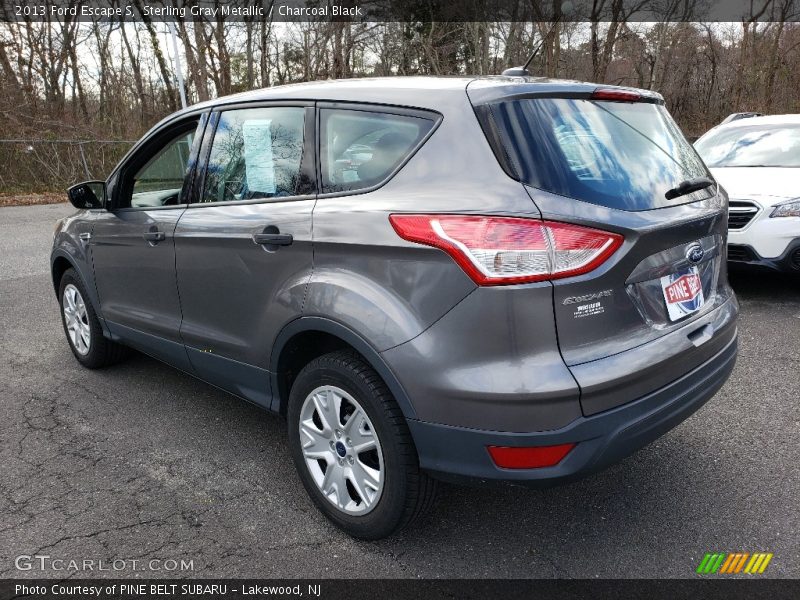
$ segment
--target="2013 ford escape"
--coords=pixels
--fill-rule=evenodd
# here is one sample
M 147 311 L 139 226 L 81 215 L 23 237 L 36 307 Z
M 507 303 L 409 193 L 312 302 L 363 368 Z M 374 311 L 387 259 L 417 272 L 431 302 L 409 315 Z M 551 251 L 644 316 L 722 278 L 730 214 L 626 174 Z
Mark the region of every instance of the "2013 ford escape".
M 319 509 L 343 530 L 362 538 L 381 538 L 409 522 L 432 502 L 436 479 L 544 485 L 575 478 L 613 463 L 670 429 L 708 400 L 727 379 L 735 362 L 737 305 L 726 274 L 727 199 L 666 111 L 661 96 L 648 91 L 527 77 L 390 78 L 301 84 L 250 92 L 190 107 L 160 122 L 130 151 L 105 182 L 88 182 L 69 189 L 70 199 L 81 211 L 56 225 L 51 272 L 69 344 L 77 360 L 90 369 L 110 365 L 130 346 L 287 418 L 290 446 L 302 482 Z

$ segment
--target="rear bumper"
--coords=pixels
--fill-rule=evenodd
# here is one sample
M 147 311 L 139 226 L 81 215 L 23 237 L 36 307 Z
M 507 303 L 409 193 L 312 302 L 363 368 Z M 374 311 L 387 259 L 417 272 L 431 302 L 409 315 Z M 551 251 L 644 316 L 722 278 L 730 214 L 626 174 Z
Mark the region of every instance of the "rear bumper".
M 753 267 L 782 272 L 800 274 L 800 236 L 791 241 L 781 255 L 773 258 L 762 257 L 753 246 L 746 244 L 728 243 L 728 260 L 730 265 L 736 267 Z
M 408 424 L 417 447 L 421 467 L 440 479 L 472 483 L 496 481 L 543 487 L 579 478 L 617 462 L 660 436 L 684 420 L 711 398 L 727 380 L 734 366 L 737 354 L 737 338 L 735 334 L 728 344 L 710 359 L 677 380 L 632 402 L 588 417 L 580 417 L 562 428 L 534 433 L 513 433 L 481 430 L 408 420 Z M 576 446 L 557 466 L 524 470 L 501 469 L 492 462 L 486 446 L 543 446 L 577 442 Z

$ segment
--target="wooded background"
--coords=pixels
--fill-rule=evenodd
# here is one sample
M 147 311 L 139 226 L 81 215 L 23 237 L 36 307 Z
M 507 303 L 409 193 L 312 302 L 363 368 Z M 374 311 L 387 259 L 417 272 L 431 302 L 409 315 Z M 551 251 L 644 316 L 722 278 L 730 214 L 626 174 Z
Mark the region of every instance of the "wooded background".
M 687 136 L 698 136 L 732 112 L 800 113 L 800 31 L 796 0 L 753 0 L 741 21 L 730 23 L 702 22 L 702 0 L 594 0 L 589 13 L 561 21 L 536 21 L 536 3 L 519 0 L 520 18 L 512 22 L 400 22 L 378 23 L 316 22 L 296 23 L 201 21 L 176 23 L 186 96 L 191 103 L 250 89 L 319 79 L 398 75 L 498 74 L 507 67 L 521 65 L 535 52 L 529 71 L 538 75 L 640 87 L 659 91 Z M 104 178 L 130 144 L 163 117 L 181 107 L 167 24 L 152 21 L 87 23 L 68 21 L 39 23 L 29 22 L 0 24 L 0 193 L 60 190 L 88 176 Z M 659 22 L 638 23 L 635 16 L 644 6 L 663 17 Z

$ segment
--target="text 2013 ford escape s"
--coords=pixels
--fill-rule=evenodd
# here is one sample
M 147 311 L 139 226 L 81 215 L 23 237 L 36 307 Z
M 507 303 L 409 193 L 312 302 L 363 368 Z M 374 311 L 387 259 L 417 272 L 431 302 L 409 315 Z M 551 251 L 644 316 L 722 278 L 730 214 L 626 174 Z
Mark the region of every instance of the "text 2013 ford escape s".
M 57 224 L 51 269 L 68 339 L 75 357 L 90 369 L 112 364 L 128 345 L 288 418 L 290 448 L 302 482 L 319 509 L 343 530 L 362 538 L 382 538 L 406 524 L 432 502 L 436 479 L 545 485 L 578 477 L 613 463 L 670 429 L 708 400 L 728 378 L 736 359 L 736 303 L 726 273 L 727 199 L 668 114 L 660 96 L 646 91 L 526 77 L 398 78 L 311 83 L 250 92 L 194 106 L 162 121 L 137 144 L 106 180 L 72 187 L 69 198 L 81 211 Z

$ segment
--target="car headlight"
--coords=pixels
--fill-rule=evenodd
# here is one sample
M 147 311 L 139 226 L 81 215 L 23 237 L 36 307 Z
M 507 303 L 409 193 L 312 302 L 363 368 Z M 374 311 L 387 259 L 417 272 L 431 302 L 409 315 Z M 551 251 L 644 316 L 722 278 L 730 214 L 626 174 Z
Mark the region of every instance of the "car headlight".
M 775 206 L 773 211 L 770 215 L 770 217 L 800 217 L 800 197 L 777 205 Z

